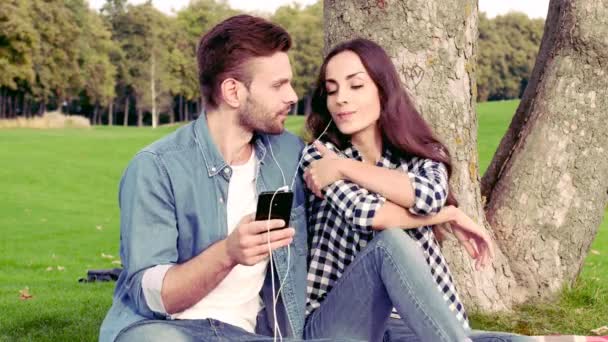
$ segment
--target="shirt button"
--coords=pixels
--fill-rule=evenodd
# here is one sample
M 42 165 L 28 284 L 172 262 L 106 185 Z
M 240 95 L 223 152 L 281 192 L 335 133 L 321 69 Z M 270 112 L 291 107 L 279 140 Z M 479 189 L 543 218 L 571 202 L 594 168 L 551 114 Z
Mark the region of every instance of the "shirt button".
M 219 202 L 222 203 L 224 202 L 223 198 L 221 197 L 220 196 Z
M 230 173 L 230 169 L 227 167 L 225 168 L 224 168 L 223 172 L 228 175 Z
M 212 172 L 215 172 L 216 170 L 215 166 L 214 168 L 213 166 L 211 169 Z

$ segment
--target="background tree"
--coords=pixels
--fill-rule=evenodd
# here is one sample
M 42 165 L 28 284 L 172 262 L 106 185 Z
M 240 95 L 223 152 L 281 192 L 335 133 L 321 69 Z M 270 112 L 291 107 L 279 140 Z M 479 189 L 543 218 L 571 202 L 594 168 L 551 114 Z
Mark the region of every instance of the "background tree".
M 33 48 L 33 64 L 36 78 L 31 87 L 33 96 L 42 103 L 39 109 L 44 110 L 49 100 L 55 100 L 54 105 L 59 109 L 73 97 L 78 94 L 78 89 L 82 89 L 83 79 L 78 59 L 79 54 L 77 42 L 82 28 L 77 24 L 83 21 L 82 14 L 86 13 L 87 5 L 81 0 L 72 0 L 64 2 L 50 2 L 39 0 L 31 1 L 32 9 L 32 21 L 35 29 L 39 35 L 38 45 Z
M 291 34 L 293 41 L 293 46 L 289 53 L 294 73 L 293 85 L 295 90 L 304 106 L 301 108 L 296 107 L 294 112 L 299 113 L 309 114 L 311 109 L 310 104 L 311 97 L 314 85 L 322 59 L 323 43 L 323 32 L 322 28 L 323 12 L 322 1 L 318 1 L 314 4 L 303 8 L 296 4 L 280 7 L 270 19 L 283 27 Z
M 524 13 L 511 13 L 491 19 L 489 19 L 482 13 L 479 17 L 479 26 L 477 82 L 477 101 L 483 101 L 520 98 L 530 77 L 543 32 L 544 21 L 540 19 L 529 19 Z
M 9 117 L 16 115 L 15 105 L 18 100 L 18 90 L 21 90 L 22 98 L 23 103 L 28 100 L 24 97 L 24 93 L 26 86 L 34 80 L 32 53 L 33 49 L 38 43 L 39 37 L 33 26 L 31 12 L 31 7 L 29 2 L 24 0 L 9 0 L 0 2 L 0 118 Z
M 497 239 L 497 257 L 492 268 L 475 273 L 468 258 L 454 241 L 445 246 L 461 292 L 468 303 L 486 310 L 506 309 L 527 299 L 554 295 L 561 286 L 572 283 L 579 271 L 590 244 L 595 235 L 608 200 L 608 163 L 604 148 L 608 146 L 607 123 L 601 116 L 608 110 L 606 71 L 608 44 L 606 40 L 608 8 L 591 0 L 552 0 L 541 49 L 530 84 L 508 134 L 503 141 L 494 162 L 494 173 L 483 180 L 488 198 L 488 228 Z M 423 115 L 451 150 L 454 167 L 451 185 L 464 209 L 479 222 L 485 222 L 484 203 L 480 195 L 476 142 L 477 123 L 474 108 L 476 93 L 477 1 L 463 0 L 446 2 L 422 0 L 344 2 L 325 0 L 325 49 L 341 41 L 357 36 L 367 37 L 385 46 L 402 76 L 403 83 L 414 96 Z
M 83 33 L 78 41 L 79 47 L 82 74 L 84 86 L 84 92 L 88 98 L 89 103 L 94 104 L 95 108 L 92 123 L 101 123 L 102 115 L 100 108 L 108 107 L 108 125 L 112 125 L 113 121 L 113 103 L 115 95 L 116 72 L 116 68 L 112 63 L 110 56 L 117 48 L 111 38 L 111 34 L 100 16 L 89 10 L 86 14 L 86 19 L 82 24 Z

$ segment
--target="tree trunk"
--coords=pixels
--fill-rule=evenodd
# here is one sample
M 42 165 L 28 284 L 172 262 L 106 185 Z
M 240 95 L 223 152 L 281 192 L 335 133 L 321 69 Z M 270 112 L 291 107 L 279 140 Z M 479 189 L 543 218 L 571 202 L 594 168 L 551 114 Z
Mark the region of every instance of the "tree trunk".
M 43 116 L 46 110 L 46 100 L 42 100 L 38 109 L 38 115 Z
M 179 111 L 179 121 L 183 122 L 184 121 L 184 117 L 183 100 L 183 96 L 181 95 L 179 95 L 179 105 L 178 103 Z
M 5 118 L 4 104 L 5 100 L 4 99 L 5 89 L 4 87 L 0 87 L 0 118 Z
M 139 127 L 143 126 L 143 110 L 141 108 L 137 108 L 137 126 Z
M 113 99 L 109 101 L 108 116 L 108 126 L 112 126 L 113 124 L 113 117 L 114 103 L 114 99 Z
M 585 257 L 600 225 L 608 200 L 608 160 L 607 155 L 608 141 L 606 113 L 608 109 L 608 44 L 606 38 L 608 23 L 608 7 L 592 0 L 552 0 L 550 5 L 540 52 L 530 82 L 507 134 L 503 140 L 492 163 L 493 173 L 484 178 L 488 198 L 487 217 L 497 233 L 499 241 L 509 256 L 514 275 L 519 283 L 525 287 L 528 296 L 548 297 L 557 293 L 563 285 L 572 283 L 582 268 Z
M 175 122 L 176 114 L 175 107 L 175 103 L 174 99 L 175 99 L 173 96 L 172 100 L 172 104 L 170 108 L 169 115 L 169 120 L 170 124 L 176 123 Z
M 7 97 L 7 117 L 9 118 L 13 118 L 14 116 L 14 112 L 13 99 L 14 97 L 9 94 Z
M 358 36 L 368 38 L 382 45 L 391 57 L 401 77 L 403 84 L 410 92 L 422 114 L 451 152 L 453 165 L 451 187 L 460 203 L 460 207 L 476 221 L 484 225 L 484 213 L 479 188 L 477 144 L 477 119 L 474 111 L 476 92 L 474 75 L 478 16 L 476 0 L 441 1 L 437 0 L 370 1 L 366 0 L 345 1 L 325 0 L 324 5 L 325 37 L 325 53 L 337 43 Z M 462 298 L 469 308 L 474 306 L 482 310 L 499 310 L 509 308 L 516 293 L 512 290 L 516 285 L 507 259 L 498 246 L 493 267 L 480 272 L 475 271 L 465 250 L 453 238 L 445 241 L 443 250 L 449 262 Z
M 152 128 L 156 128 L 158 123 L 157 111 L 156 104 L 156 91 L 155 68 L 156 62 L 155 55 L 156 54 L 152 53 L 152 57 L 150 69 L 150 80 L 151 98 L 152 124 Z
M 30 116 L 30 110 L 31 102 L 24 94 L 24 106 L 23 113 L 25 118 L 29 118 Z
M 296 101 L 293 107 L 293 110 L 292 111 L 294 115 L 298 115 L 299 113 L 298 114 L 299 109 L 299 105 L 300 101 Z
M 128 126 L 129 108 L 129 96 L 127 95 L 126 94 L 125 99 L 124 115 L 123 120 L 123 126 L 126 127 Z
M 305 108 L 304 112 L 307 117 L 312 111 L 312 96 L 310 95 L 306 95 L 305 98 Z
M 4 104 L 5 98 L 4 100 L 4 95 L 6 91 L 4 88 L 5 87 L 0 87 L 0 118 L 5 118 L 4 109 Z
M 97 123 L 97 118 L 99 111 L 99 105 L 100 104 L 96 103 L 94 108 L 93 115 L 91 119 L 91 124 L 94 125 Z
M 185 111 L 185 120 L 183 121 L 188 122 L 189 120 L 190 114 L 190 101 L 186 100 L 184 105 Z

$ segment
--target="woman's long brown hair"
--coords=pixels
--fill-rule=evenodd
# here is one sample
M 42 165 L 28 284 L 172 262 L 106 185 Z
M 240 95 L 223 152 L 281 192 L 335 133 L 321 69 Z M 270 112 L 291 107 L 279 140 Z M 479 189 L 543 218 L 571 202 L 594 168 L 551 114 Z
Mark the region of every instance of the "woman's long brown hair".
M 327 94 L 325 80 L 327 64 L 336 55 L 345 51 L 350 51 L 358 55 L 363 65 L 378 89 L 381 107 L 379 126 L 382 133 L 383 143 L 401 158 L 407 158 L 415 156 L 443 163 L 447 167 L 449 179 L 452 172 L 449 151 L 434 135 L 430 127 L 416 109 L 410 97 L 400 82 L 399 76 L 392 61 L 381 46 L 367 39 L 357 38 L 340 44 L 333 48 L 325 59 L 321 67 L 312 99 L 312 113 L 307 117 L 306 126 L 309 136 L 318 137 L 330 122 L 331 116 L 327 107 Z M 333 122 L 325 134 L 326 139 L 342 150 L 346 147 L 350 139 L 339 131 Z M 452 192 L 448 191 L 447 205 L 457 205 L 457 201 Z

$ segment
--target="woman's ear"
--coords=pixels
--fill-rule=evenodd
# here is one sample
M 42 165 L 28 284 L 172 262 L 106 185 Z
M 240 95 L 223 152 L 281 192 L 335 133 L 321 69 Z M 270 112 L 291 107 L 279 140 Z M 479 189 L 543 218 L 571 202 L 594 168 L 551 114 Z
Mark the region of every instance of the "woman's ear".
M 244 94 L 242 89 L 240 89 L 242 85 L 240 82 L 233 78 L 227 78 L 220 84 L 221 96 L 226 104 L 233 108 L 238 108 L 241 103 L 241 98 Z

